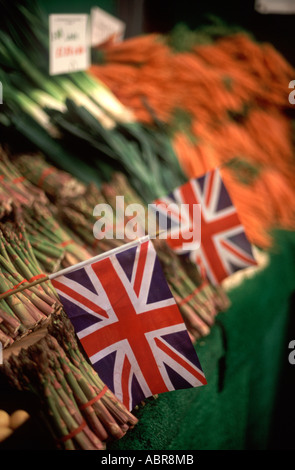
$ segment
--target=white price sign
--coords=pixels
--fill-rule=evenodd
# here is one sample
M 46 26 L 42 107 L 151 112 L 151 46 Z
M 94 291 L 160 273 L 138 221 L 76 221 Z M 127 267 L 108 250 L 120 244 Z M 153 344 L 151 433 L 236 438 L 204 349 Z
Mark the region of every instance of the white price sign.
M 49 16 L 49 39 L 50 43 L 49 62 L 49 71 L 50 75 L 54 75 L 78 71 L 85 70 L 90 66 L 90 50 L 89 19 L 89 15 L 85 14 L 53 14 Z
M 93 7 L 91 10 L 91 44 L 93 47 L 98 46 L 110 40 L 114 42 L 118 42 L 123 40 L 125 32 L 126 26 L 124 22 L 117 18 L 111 15 L 105 11 L 98 7 Z

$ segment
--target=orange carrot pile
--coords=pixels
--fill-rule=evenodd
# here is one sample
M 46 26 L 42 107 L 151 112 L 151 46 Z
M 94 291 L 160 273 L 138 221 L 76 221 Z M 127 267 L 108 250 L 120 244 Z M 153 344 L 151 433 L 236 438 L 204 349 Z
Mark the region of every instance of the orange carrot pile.
M 103 50 L 104 63 L 92 65 L 88 73 L 105 82 L 121 102 L 133 110 L 138 121 L 151 126 L 157 118 L 170 126 L 175 151 L 188 177 L 197 177 L 217 166 L 221 169 L 227 187 L 251 242 L 262 247 L 269 247 L 271 243 L 270 229 L 277 228 L 295 229 L 295 192 L 293 181 L 295 162 L 290 113 L 294 112 L 288 98 L 290 91 L 288 87 L 290 81 L 295 79 L 295 71 L 271 44 L 256 42 L 245 32 L 235 32 L 203 44 L 197 42 L 185 50 L 177 51 L 172 47 L 168 36 L 149 34 L 126 40 L 118 44 L 106 46 Z M 179 111 L 185 114 L 188 119 L 181 119 Z

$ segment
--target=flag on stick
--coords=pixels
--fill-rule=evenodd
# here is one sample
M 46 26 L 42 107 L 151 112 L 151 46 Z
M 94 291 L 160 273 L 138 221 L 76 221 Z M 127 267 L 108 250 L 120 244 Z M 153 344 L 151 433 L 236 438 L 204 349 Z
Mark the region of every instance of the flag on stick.
M 106 384 L 130 411 L 144 399 L 153 395 L 178 389 L 201 386 L 207 383 L 199 361 L 176 303 L 165 278 L 154 247 L 148 236 L 110 251 L 55 274 L 52 283 L 57 291 L 66 312 L 72 322 L 79 339 L 94 368 Z
M 154 201 L 154 210 L 160 214 L 160 229 L 166 227 L 170 230 L 167 239 L 168 244 L 177 254 L 189 256 L 190 260 L 198 265 L 203 276 L 207 277 L 214 285 L 219 284 L 224 279 L 237 271 L 257 264 L 254 258 L 251 245 L 247 238 L 245 231 L 218 169 L 215 169 L 198 178 L 193 179 L 176 189 L 166 197 Z M 200 204 L 201 214 L 199 220 L 194 215 L 193 208 Z M 199 247 L 196 247 L 196 232 L 200 233 Z M 171 209 L 183 206 L 187 207 L 186 211 L 175 210 Z M 172 237 L 176 230 L 181 234 L 177 237 Z

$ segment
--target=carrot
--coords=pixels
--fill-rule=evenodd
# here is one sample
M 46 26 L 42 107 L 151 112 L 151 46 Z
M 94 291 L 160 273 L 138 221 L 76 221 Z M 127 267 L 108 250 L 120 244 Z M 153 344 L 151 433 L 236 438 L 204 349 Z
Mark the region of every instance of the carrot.
M 119 44 L 106 45 L 103 50 L 105 59 L 105 65 L 93 65 L 88 73 L 105 82 L 122 102 L 133 110 L 138 121 L 153 126 L 154 116 L 171 126 L 173 131 L 172 143 L 179 160 L 188 178 L 197 177 L 218 166 L 222 169 L 231 197 L 237 209 L 250 241 L 264 247 L 269 247 L 271 243 L 270 229 L 274 226 L 295 228 L 294 215 L 295 199 L 293 186 L 294 156 L 291 122 L 286 112 L 291 106 L 288 100 L 288 83 L 295 78 L 295 70 L 273 46 L 267 43 L 258 43 L 245 33 L 234 33 L 206 44 L 197 44 L 187 52 L 174 52 L 168 45 L 169 41 L 159 34 L 151 34 L 129 39 Z M 189 128 L 175 125 L 175 111 L 181 109 L 191 118 Z M 247 177 L 231 164 L 236 158 L 255 170 Z

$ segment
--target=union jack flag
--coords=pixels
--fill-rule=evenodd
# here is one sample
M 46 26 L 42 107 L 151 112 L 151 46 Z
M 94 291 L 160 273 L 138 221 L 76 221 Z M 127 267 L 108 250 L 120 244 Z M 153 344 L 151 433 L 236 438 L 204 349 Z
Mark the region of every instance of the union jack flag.
M 203 276 L 207 277 L 213 284 L 218 284 L 224 279 L 236 271 L 257 264 L 253 255 L 251 245 L 248 240 L 243 226 L 222 179 L 219 170 L 215 169 L 196 179 L 191 180 L 175 190 L 165 198 L 158 199 L 154 203 L 154 210 L 162 215 L 162 220 L 170 232 L 167 237 L 167 242 L 172 249 L 179 254 L 188 256 L 192 261 L 198 265 Z M 198 204 L 201 208 L 200 227 L 196 225 L 196 218 L 193 213 L 193 207 Z M 199 230 L 201 233 L 201 239 L 198 248 L 192 234 Z M 173 211 L 173 206 L 179 206 L 187 204 L 188 212 L 177 210 Z M 173 234 L 178 226 L 179 237 L 173 238 Z M 168 220 L 165 221 L 165 213 Z
M 153 245 L 147 236 L 135 242 L 131 243 L 99 260 L 92 259 L 85 265 L 64 274 L 61 273 L 51 280 L 59 295 L 64 308 L 72 323 L 79 339 L 94 368 L 105 383 L 130 411 L 144 399 L 153 395 L 178 389 L 201 386 L 207 383 L 196 353 L 164 275 Z

